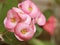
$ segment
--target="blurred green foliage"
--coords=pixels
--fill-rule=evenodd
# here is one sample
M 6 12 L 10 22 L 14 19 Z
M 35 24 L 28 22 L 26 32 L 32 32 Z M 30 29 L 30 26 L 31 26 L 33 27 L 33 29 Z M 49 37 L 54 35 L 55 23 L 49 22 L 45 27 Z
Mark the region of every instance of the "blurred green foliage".
M 29 41 L 29 44 L 32 45 L 45 45 L 42 41 L 35 39 L 33 39 Z
M 3 17 L 2 19 L 3 16 L 1 15 L 2 11 L 3 3 L 0 3 L 0 33 L 4 32 L 5 30 L 3 26 L 3 21 L 2 23 L 3 19 L 2 21 Z
M 36 24 L 36 32 L 34 36 L 35 37 L 37 37 L 42 33 L 43 29 L 43 28 Z
M 4 3 L 0 3 L 0 13 L 1 15 L 1 11 L 3 4 Z
M 13 6 L 16 7 L 17 7 L 18 1 L 19 0 L 5 0 L 5 2 L 0 4 L 0 33 L 2 33 L 6 31 L 6 29 L 4 27 L 3 23 L 5 16 L 6 18 L 7 12 L 7 11 L 13 7 Z
M 24 42 L 21 42 L 15 38 L 14 34 L 10 32 L 6 32 L 3 36 L 3 37 L 5 41 L 5 43 L 12 45 L 19 45 L 23 43 Z
M 53 14 L 52 10 L 48 9 L 43 12 L 46 18 L 47 21 L 48 19 L 52 14 L 53 16 Z
M 60 6 L 60 0 L 55 0 L 57 4 L 59 4 Z

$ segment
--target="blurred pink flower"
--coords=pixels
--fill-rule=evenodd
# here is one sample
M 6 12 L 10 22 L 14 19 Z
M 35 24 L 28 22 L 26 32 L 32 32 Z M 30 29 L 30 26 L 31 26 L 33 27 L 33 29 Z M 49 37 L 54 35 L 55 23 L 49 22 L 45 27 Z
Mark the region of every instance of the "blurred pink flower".
M 36 16 L 36 21 L 38 25 L 42 26 L 45 25 L 46 21 L 46 17 L 41 13 L 43 12 L 39 12 L 39 16 L 37 18 Z
M 17 24 L 17 25 L 14 32 L 15 32 L 15 35 L 18 40 L 23 41 L 30 40 L 34 35 L 36 31 L 36 28 L 34 24 L 29 25 L 24 23 L 21 23 Z
M 57 25 L 57 19 L 53 16 L 51 16 L 43 27 L 44 29 L 52 35 L 54 34 L 54 31 Z
M 28 14 L 33 18 L 37 17 L 38 16 L 38 12 L 39 12 L 37 7 L 34 3 L 29 0 L 27 0 L 23 2 L 18 4 L 18 7 L 24 11 L 24 12 Z
M 8 11 L 7 16 L 4 20 L 4 25 L 7 29 L 8 31 L 13 32 L 14 32 L 14 28 L 18 22 L 19 21 L 19 17 L 12 9 Z
M 30 24 L 31 22 L 31 18 L 28 14 L 24 13 L 21 9 L 13 7 L 13 9 L 19 16 L 22 21 L 22 23 L 25 23 Z M 16 10 L 17 10 L 17 11 L 16 12 Z

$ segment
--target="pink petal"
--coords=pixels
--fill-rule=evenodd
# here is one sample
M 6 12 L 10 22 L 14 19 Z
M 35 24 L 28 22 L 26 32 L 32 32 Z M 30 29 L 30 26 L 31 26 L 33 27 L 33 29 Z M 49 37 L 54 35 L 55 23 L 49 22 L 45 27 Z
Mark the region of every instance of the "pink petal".
M 19 15 L 16 13 L 17 12 L 12 9 L 8 11 L 7 16 L 8 19 L 15 18 L 17 22 L 18 20 L 19 22 Z
M 36 26 L 34 24 L 34 32 L 36 32 Z
M 49 16 L 51 17 L 47 20 L 51 23 L 57 23 L 57 20 L 55 16 Z
M 29 15 L 25 14 L 24 14 L 26 17 L 26 19 L 24 23 L 29 24 L 31 23 L 31 17 Z
M 30 4 L 32 8 L 32 12 L 29 14 L 32 18 L 36 18 L 38 15 L 39 11 L 37 7 L 34 3 L 32 3 Z
M 52 35 L 54 34 L 54 31 L 57 25 L 57 19 L 53 16 L 52 16 L 48 19 L 47 23 L 43 26 L 44 29 Z
M 34 19 L 33 19 L 30 25 L 32 29 L 33 31 L 34 29 L 34 34 L 36 32 L 36 28 Z
M 17 22 L 14 22 L 14 23 L 9 20 L 6 21 L 6 26 L 9 28 L 14 28 L 16 26 Z
M 8 19 L 9 18 L 12 18 L 14 14 L 12 12 L 14 11 L 10 10 L 9 10 L 7 14 Z
M 20 18 L 24 20 L 25 18 L 26 20 L 26 16 L 23 14 L 25 14 L 21 9 L 13 7 L 13 10 L 17 13 Z M 16 12 L 16 10 L 17 10 L 17 11 Z
M 44 26 L 43 27 L 44 29 L 52 35 L 54 32 L 55 26 L 52 24 L 49 23 Z
M 37 24 L 41 26 L 45 25 L 46 21 L 46 20 L 45 16 L 41 13 L 39 17 L 37 19 Z
M 30 2 L 31 1 L 24 1 L 24 3 L 23 1 L 21 5 L 19 2 L 18 6 L 20 9 L 22 7 L 22 10 L 27 13 L 30 13 L 30 11 L 28 10 Z M 21 6 L 21 7 L 20 7 L 20 6 Z
M 24 40 L 20 38 L 20 37 L 15 34 L 15 36 L 18 40 L 23 41 L 24 41 Z
M 13 7 L 12 9 L 18 13 L 20 14 L 20 13 L 24 14 L 24 12 L 19 8 Z
M 5 28 L 6 26 L 7 16 L 6 18 L 5 16 L 4 23 Z

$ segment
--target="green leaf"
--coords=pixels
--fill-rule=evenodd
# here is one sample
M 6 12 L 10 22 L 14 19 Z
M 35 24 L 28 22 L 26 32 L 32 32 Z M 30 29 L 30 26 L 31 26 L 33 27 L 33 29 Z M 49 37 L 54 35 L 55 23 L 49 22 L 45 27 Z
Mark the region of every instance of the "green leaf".
M 0 18 L 0 33 L 2 33 L 6 31 L 6 30 L 3 23 L 5 17 L 6 17 L 8 10 L 12 8 L 13 7 L 17 7 L 18 3 L 18 0 L 5 0 L 4 5 L 3 3 L 3 7 L 1 4 L 2 8 L 0 7 L 1 9 L 0 13 L 1 11 Z
M 43 30 L 41 26 L 40 28 L 40 26 L 36 24 L 36 32 L 34 37 L 38 37 L 42 32 Z
M 6 32 L 3 36 L 4 39 L 7 44 L 14 45 L 19 45 L 23 43 L 18 40 L 17 39 L 14 35 L 14 34 L 10 32 Z
M 46 17 L 47 21 L 48 19 L 52 14 L 53 16 L 53 14 L 52 10 L 48 9 L 43 12 Z

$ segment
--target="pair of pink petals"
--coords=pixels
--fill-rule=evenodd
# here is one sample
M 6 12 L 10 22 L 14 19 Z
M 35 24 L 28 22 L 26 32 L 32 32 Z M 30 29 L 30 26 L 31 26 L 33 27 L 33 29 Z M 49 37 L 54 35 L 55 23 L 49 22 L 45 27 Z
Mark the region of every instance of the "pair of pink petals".
M 54 31 L 57 25 L 57 19 L 53 16 L 51 16 L 43 27 L 44 29 L 52 35 L 54 34 Z

